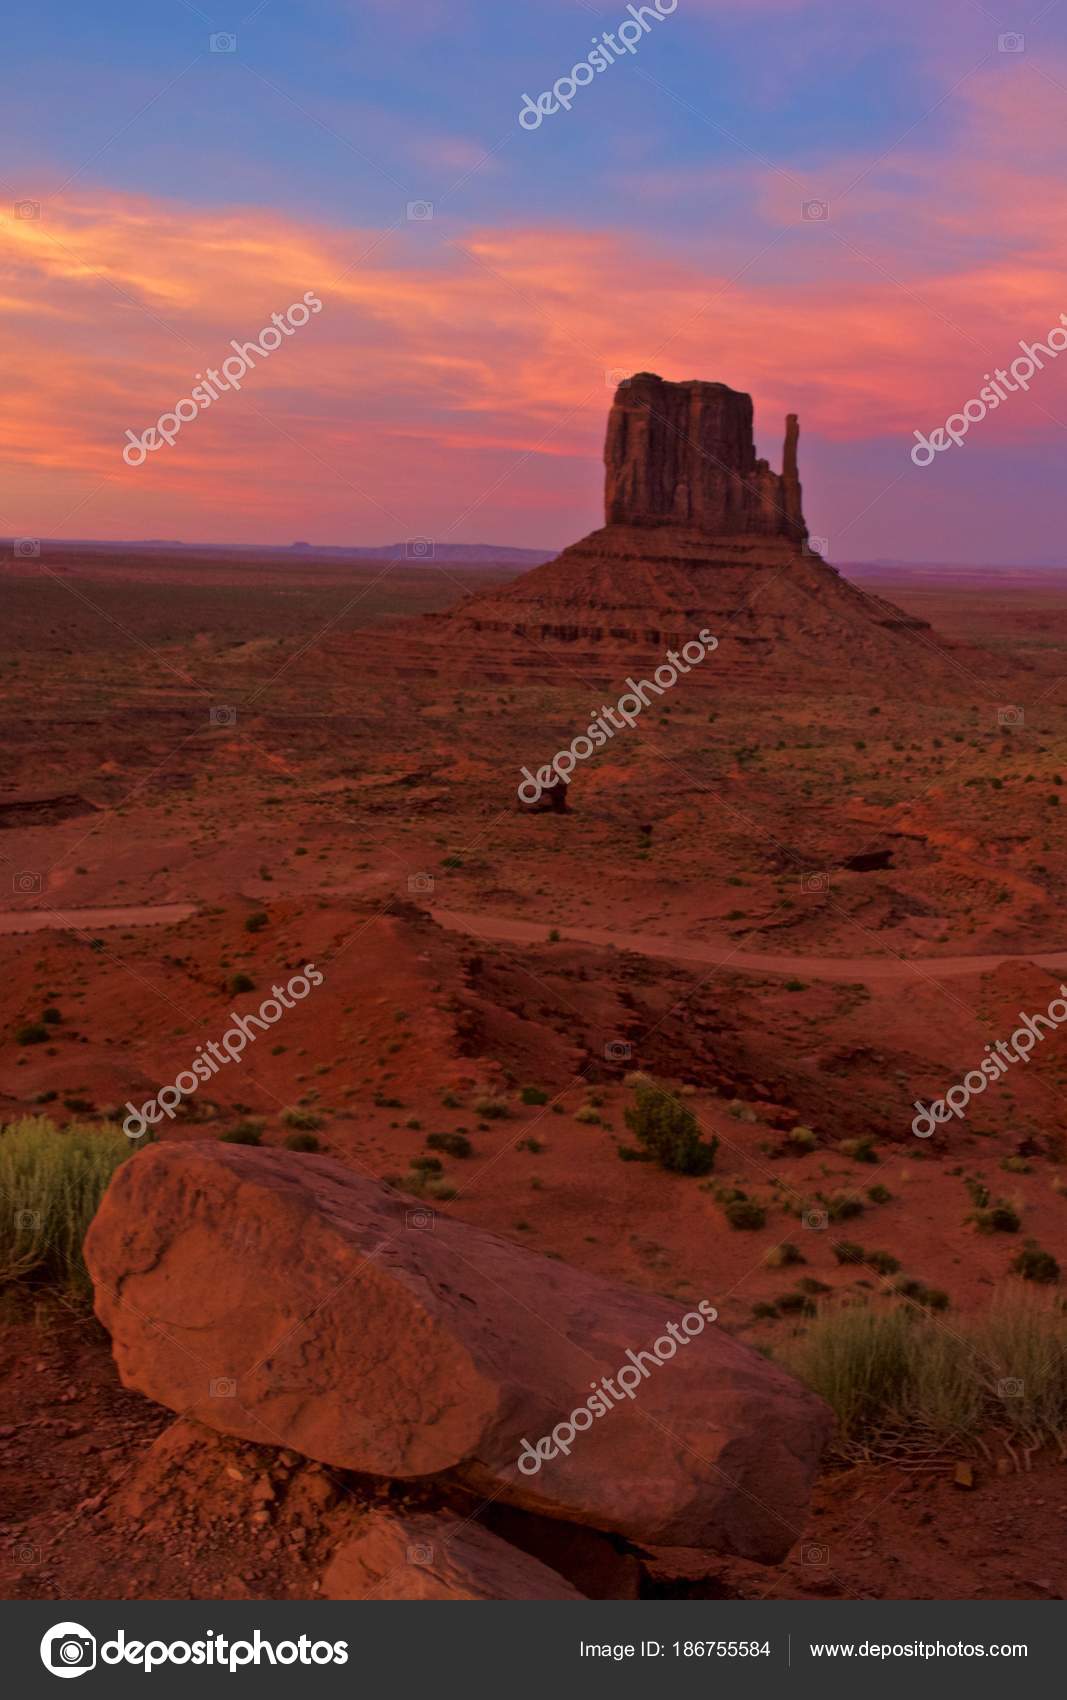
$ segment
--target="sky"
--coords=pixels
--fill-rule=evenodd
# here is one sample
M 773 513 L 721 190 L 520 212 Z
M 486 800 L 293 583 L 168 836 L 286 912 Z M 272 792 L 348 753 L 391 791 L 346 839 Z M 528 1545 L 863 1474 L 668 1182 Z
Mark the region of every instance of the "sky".
M 1067 355 L 1022 356 L 1066 314 L 1067 0 L 730 0 L 675 0 L 674 11 L 587 0 L 240 0 L 217 12 L 218 0 L 8 0 L 5 16 L 5 144 L 0 165 L 0 348 L 8 403 L 0 410 L 0 533 L 18 537 L 160 538 L 259 544 L 377 545 L 410 538 L 560 548 L 601 523 L 604 422 L 618 376 L 637 370 L 723 382 L 754 395 L 758 451 L 779 467 L 785 413 L 799 413 L 807 522 L 832 559 L 1060 564 Z M 238 388 L 192 388 L 273 323 L 286 325 L 247 365 Z M 971 402 L 975 418 L 922 467 L 910 450 Z M 985 377 L 1022 360 L 1018 386 L 977 418 Z M 184 399 L 188 416 L 139 456 L 135 445 Z M 322 306 L 298 326 L 286 316 L 309 295 Z

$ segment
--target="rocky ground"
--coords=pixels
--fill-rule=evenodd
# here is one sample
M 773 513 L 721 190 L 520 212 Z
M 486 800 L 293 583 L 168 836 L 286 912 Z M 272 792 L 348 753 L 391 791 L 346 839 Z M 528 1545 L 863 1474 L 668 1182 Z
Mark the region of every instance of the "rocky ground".
M 208 1137 L 255 1118 L 265 1144 L 282 1144 L 297 1116 L 354 1172 L 406 1182 L 433 1133 L 469 1139 L 471 1156 L 444 1154 L 435 1192 L 418 1203 L 614 1281 L 683 1299 L 709 1295 L 739 1337 L 777 1351 L 805 1324 L 795 1269 L 767 1267 L 765 1253 L 791 1239 L 830 1296 L 879 1295 L 882 1283 L 834 1255 L 841 1236 L 899 1260 L 904 1275 L 948 1294 L 948 1319 L 970 1315 L 1006 1284 L 1021 1239 L 1063 1248 L 1065 1033 L 927 1144 L 910 1137 L 913 1099 L 942 1093 L 1067 979 L 1030 958 L 1067 951 L 1058 779 L 1067 774 L 1055 598 L 1047 584 L 908 582 L 876 586 L 969 655 L 957 691 L 933 700 L 870 690 L 846 665 L 825 697 L 681 683 L 656 711 L 583 765 L 564 816 L 523 814 L 514 796 L 521 766 L 549 759 L 611 695 L 611 662 L 595 678 L 545 678 L 513 665 L 488 681 L 380 622 L 458 595 L 456 575 L 372 589 L 373 573 L 186 572 L 162 594 L 154 563 L 110 573 L 74 557 L 10 582 L 13 635 L 0 659 L 9 718 L 0 817 L 8 911 L 193 904 L 179 924 L 0 935 L 3 1119 L 34 1111 L 92 1119 L 175 1078 L 195 1049 L 311 960 L 326 974 L 322 990 L 204 1089 L 167 1136 Z M 4 1315 L 0 1432 L 8 1590 L 21 1596 L 311 1594 L 384 1490 L 223 1438 L 191 1440 L 168 1412 L 119 1387 L 104 1334 L 81 1311 L 12 1301 Z M 957 1485 L 955 1460 L 830 1471 L 819 1484 L 804 1548 L 770 1570 L 731 1559 L 687 1582 L 685 1564 L 642 1561 L 639 1583 L 599 1552 L 612 1586 L 726 1594 L 1038 1597 L 1065 1592 L 1053 1559 L 1063 1512 L 1062 1467 L 1042 1453 L 1026 1477 L 997 1475 L 996 1455 Z M 706 1184 L 619 1161 L 628 1071 L 667 1078 L 721 1142 L 715 1184 L 740 1186 L 764 1207 L 764 1226 L 738 1231 Z M 974 1185 L 1013 1205 L 1020 1235 L 977 1235 L 972 1222 Z M 863 1206 L 845 1225 L 805 1230 L 803 1208 L 845 1195 Z M 506 922 L 493 938 L 433 920 L 435 910 Z M 938 977 L 938 958 L 1007 957 L 1003 966 Z M 649 950 L 568 939 L 584 926 L 647 942 Z M 58 1009 L 47 1043 L 19 1045 L 14 1030 Z M 671 957 L 672 940 L 721 949 L 720 966 Z M 922 957 L 923 969 L 886 979 L 879 966 Z M 509 1114 L 485 1116 L 477 1106 L 500 1096 Z M 738 971 L 730 953 L 777 964 Z M 847 978 L 825 976 L 827 957 L 847 963 Z M 1004 704 L 1005 665 L 1020 688 Z M 874 1164 L 851 1143 L 872 1136 Z

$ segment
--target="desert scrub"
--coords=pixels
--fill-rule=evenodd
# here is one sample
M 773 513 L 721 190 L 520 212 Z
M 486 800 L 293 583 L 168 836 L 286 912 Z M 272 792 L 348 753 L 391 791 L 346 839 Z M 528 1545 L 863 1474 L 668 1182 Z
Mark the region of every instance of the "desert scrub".
M 723 1206 L 724 1216 L 731 1227 L 740 1230 L 758 1230 L 766 1225 L 766 1210 L 756 1201 L 746 1197 L 732 1199 Z
M 305 1131 L 294 1131 L 287 1135 L 284 1141 L 285 1148 L 293 1152 L 313 1154 L 321 1151 L 321 1143 L 313 1132 Z
M 426 1143 L 430 1150 L 439 1151 L 459 1159 L 467 1158 L 472 1155 L 472 1146 L 469 1138 L 460 1133 L 443 1132 L 428 1135 Z
M 485 1096 L 475 1102 L 474 1107 L 475 1112 L 484 1120 L 503 1119 L 508 1117 L 510 1113 L 508 1106 L 502 1098 L 494 1096 Z
M 223 1142 L 255 1146 L 261 1145 L 264 1125 L 261 1121 L 249 1119 L 239 1122 L 222 1133 L 220 1137 Z
M 281 1119 L 284 1125 L 296 1131 L 305 1132 L 312 1132 L 320 1130 L 323 1124 L 321 1117 L 312 1111 L 298 1107 L 289 1107 L 282 1112 Z
M 800 1250 L 794 1243 L 786 1241 L 778 1245 L 770 1248 L 764 1255 L 763 1262 L 766 1267 L 777 1268 L 804 1264 L 806 1260 Z
M 26 1280 L 86 1295 L 92 1287 L 80 1252 L 84 1236 L 115 1170 L 137 1147 L 112 1123 L 90 1126 L 72 1124 L 61 1132 L 48 1118 L 26 1118 L 8 1125 L 0 1135 L 0 1284 Z
M 869 1135 L 842 1141 L 839 1146 L 841 1154 L 858 1163 L 864 1163 L 877 1164 L 880 1160 L 875 1149 L 873 1137 Z
M 1012 1206 L 1002 1201 L 990 1206 L 976 1209 L 969 1219 L 980 1233 L 989 1234 L 998 1232 L 1013 1233 L 1018 1232 L 1020 1225 L 1020 1218 Z
M 1060 1266 L 1052 1254 L 1042 1249 L 1034 1241 L 1029 1241 L 1011 1262 L 1011 1269 L 1025 1280 L 1043 1284 L 1052 1284 L 1059 1280 Z
M 46 1042 L 51 1036 L 47 1026 L 41 1023 L 26 1023 L 16 1027 L 14 1036 L 17 1044 L 24 1046 Z
M 703 1141 L 695 1116 L 668 1091 L 655 1083 L 642 1081 L 634 1087 L 634 1103 L 625 1110 L 626 1124 L 650 1157 L 668 1172 L 692 1175 L 708 1174 L 713 1166 L 719 1141 L 715 1136 L 709 1144 Z
M 548 1102 L 549 1096 L 548 1092 L 538 1087 L 532 1086 L 524 1086 L 520 1094 L 521 1102 L 525 1105 L 543 1105 Z
M 1003 1294 L 984 1315 L 948 1330 L 930 1318 L 906 1308 L 885 1309 L 862 1306 L 823 1311 L 801 1339 L 783 1346 L 781 1359 L 832 1407 L 839 1422 L 836 1450 L 848 1459 L 944 1453 L 964 1448 L 989 1453 L 999 1442 L 1007 1451 L 1051 1443 L 1062 1453 L 1067 1417 L 1067 1312 L 1036 1293 L 1019 1298 Z

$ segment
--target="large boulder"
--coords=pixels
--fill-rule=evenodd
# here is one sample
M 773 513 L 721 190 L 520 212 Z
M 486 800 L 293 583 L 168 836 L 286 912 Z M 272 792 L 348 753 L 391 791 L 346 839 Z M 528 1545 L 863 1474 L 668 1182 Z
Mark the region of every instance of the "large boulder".
M 428 1514 L 400 1514 L 384 1509 L 370 1513 L 357 1534 L 340 1547 L 322 1578 L 322 1597 L 333 1600 L 525 1600 L 585 1598 L 560 1575 L 471 1520 Z
M 289 1448 L 333 1466 L 397 1479 L 446 1475 L 490 1498 L 655 1545 L 695 1547 L 777 1562 L 800 1535 L 809 1489 L 832 1421 L 825 1406 L 788 1375 L 722 1331 L 703 1309 L 616 1286 L 405 1200 L 326 1158 L 207 1142 L 173 1142 L 141 1150 L 118 1169 L 84 1245 L 99 1317 L 111 1334 L 123 1383 L 222 1432 Z

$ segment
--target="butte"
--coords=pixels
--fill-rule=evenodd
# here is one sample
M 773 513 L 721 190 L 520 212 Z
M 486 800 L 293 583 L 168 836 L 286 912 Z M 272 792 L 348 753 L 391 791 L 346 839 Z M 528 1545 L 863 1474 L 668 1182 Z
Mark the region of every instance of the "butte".
M 707 627 L 720 641 L 716 653 L 691 677 L 716 685 L 747 682 L 769 689 L 933 696 L 949 688 L 957 695 L 979 683 L 956 646 L 932 634 L 929 625 L 849 582 L 812 547 L 803 513 L 796 415 L 787 416 L 781 474 L 755 455 L 752 398 L 719 382 L 673 382 L 642 372 L 619 385 L 609 414 L 605 450 L 605 524 L 511 584 L 470 594 L 445 614 L 425 616 L 419 634 L 422 665 L 434 668 L 433 649 L 446 647 L 436 662 L 457 677 L 469 671 L 496 682 L 516 673 L 621 678 L 634 666 L 648 666 Z

